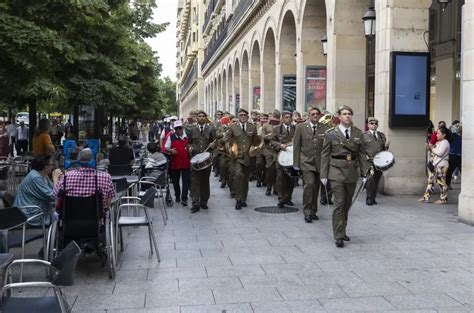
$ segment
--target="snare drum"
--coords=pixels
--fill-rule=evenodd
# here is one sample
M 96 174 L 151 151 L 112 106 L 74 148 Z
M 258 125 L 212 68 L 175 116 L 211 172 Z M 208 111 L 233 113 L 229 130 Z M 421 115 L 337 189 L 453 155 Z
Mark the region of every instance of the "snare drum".
M 299 172 L 294 169 L 293 164 L 293 146 L 289 145 L 286 149 L 279 152 L 277 161 L 286 173 L 288 175 L 292 177 L 296 177 L 300 176 Z
M 196 155 L 190 160 L 191 166 L 193 170 L 202 170 L 212 166 L 213 163 L 211 158 L 211 154 L 208 152 L 204 152 Z
M 374 156 L 373 161 L 374 166 L 378 169 L 382 171 L 388 170 L 388 169 L 392 167 L 395 163 L 394 155 L 389 151 L 381 151 Z

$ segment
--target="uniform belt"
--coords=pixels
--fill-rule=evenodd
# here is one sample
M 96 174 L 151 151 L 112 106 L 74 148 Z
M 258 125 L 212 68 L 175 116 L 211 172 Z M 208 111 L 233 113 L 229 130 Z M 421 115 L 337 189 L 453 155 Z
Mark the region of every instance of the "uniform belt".
M 332 156 L 333 159 L 338 159 L 350 161 L 358 159 L 356 158 L 358 157 L 351 155 L 353 154 L 348 154 L 346 155 L 340 155 Z

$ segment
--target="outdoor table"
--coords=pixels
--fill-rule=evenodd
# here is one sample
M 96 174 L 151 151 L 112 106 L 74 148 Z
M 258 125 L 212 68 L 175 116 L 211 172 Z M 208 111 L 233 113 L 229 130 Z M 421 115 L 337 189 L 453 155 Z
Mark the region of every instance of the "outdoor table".
M 139 178 L 139 176 L 137 175 L 120 175 L 118 176 L 110 176 L 112 177 L 112 181 L 117 180 L 119 180 L 123 178 L 126 178 L 128 184 L 132 186 L 132 196 L 136 196 L 137 194 L 137 189 Z

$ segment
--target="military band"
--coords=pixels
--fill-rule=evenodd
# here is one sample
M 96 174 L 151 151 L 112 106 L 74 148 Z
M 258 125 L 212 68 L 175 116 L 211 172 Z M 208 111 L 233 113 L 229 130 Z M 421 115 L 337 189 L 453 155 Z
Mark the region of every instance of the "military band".
M 372 116 L 368 120 L 368 131 L 363 132 L 352 124 L 353 109 L 347 106 L 341 106 L 335 115 L 312 106 L 302 117 L 298 112 L 280 111 L 276 110 L 268 114 L 252 111 L 250 120 L 249 113 L 244 109 L 239 109 L 237 118 L 227 112 L 217 111 L 214 120 L 209 120 L 205 111 L 193 112 L 184 124 L 189 139 L 188 150 L 190 158 L 210 151 L 215 176 L 219 178 L 221 188 L 229 188 L 230 197 L 235 199 L 235 209 L 240 210 L 248 206 L 247 201 L 251 174 L 257 179 L 257 187 L 266 186 L 266 196 L 278 195 L 278 207 L 282 208 L 286 205 L 293 206 L 293 191 L 295 184 L 295 178 L 301 178 L 303 183 L 303 205 L 304 221 L 309 224 L 318 219 L 318 203 L 332 205 L 331 194 L 335 200 L 332 210 L 332 226 L 336 247 L 344 247 L 344 242 L 350 241 L 347 231 L 348 215 L 353 202 L 359 177 L 363 177 L 363 183 L 359 189 L 366 187 L 366 204 L 370 206 L 376 204 L 377 189 L 383 173 L 373 163 L 374 157 L 380 152 L 389 148 L 386 136 L 378 130 L 378 120 Z M 191 212 L 195 213 L 202 209 L 207 209 L 210 192 L 209 185 L 211 166 L 191 170 L 191 197 L 193 201 Z M 280 163 L 279 154 L 290 155 L 292 166 Z

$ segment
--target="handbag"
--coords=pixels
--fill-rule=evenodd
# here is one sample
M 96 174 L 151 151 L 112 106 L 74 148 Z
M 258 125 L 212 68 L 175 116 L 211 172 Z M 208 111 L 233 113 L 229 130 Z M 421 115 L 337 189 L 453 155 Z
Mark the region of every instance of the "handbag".
M 427 167 L 430 172 L 434 173 L 436 166 L 442 161 L 449 155 L 449 153 L 447 154 L 435 164 L 434 165 L 433 160 L 429 160 L 427 164 Z

